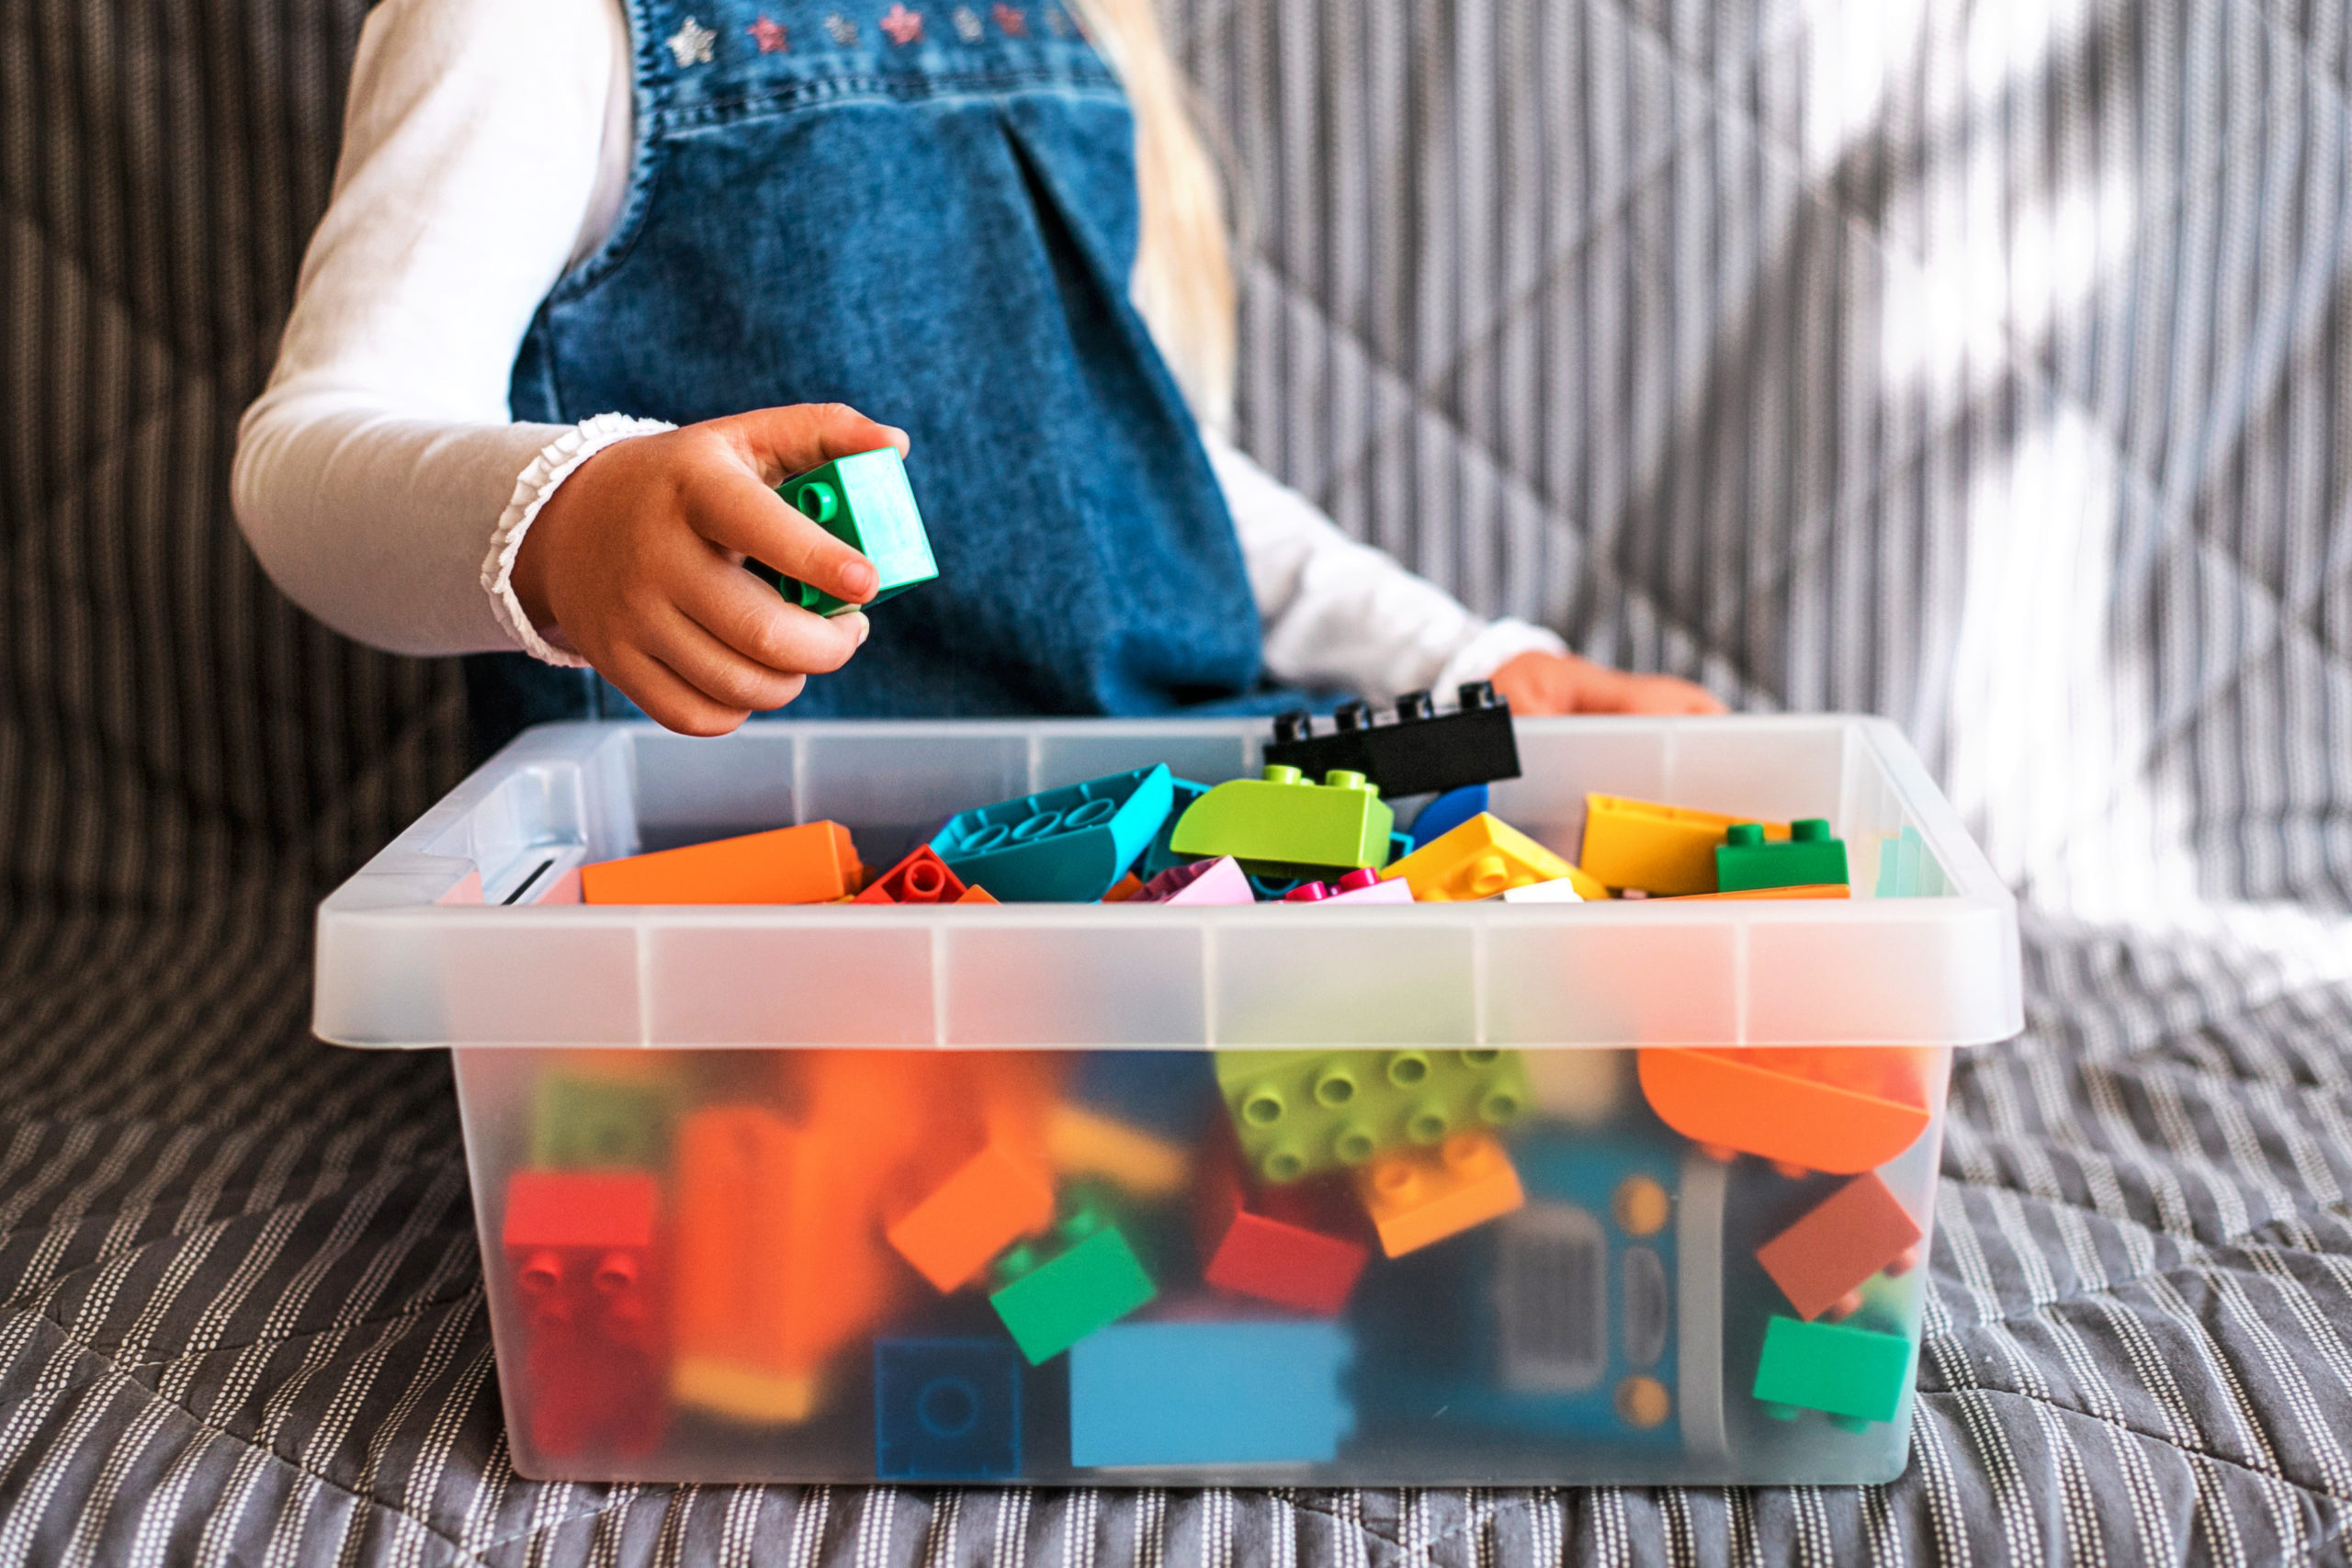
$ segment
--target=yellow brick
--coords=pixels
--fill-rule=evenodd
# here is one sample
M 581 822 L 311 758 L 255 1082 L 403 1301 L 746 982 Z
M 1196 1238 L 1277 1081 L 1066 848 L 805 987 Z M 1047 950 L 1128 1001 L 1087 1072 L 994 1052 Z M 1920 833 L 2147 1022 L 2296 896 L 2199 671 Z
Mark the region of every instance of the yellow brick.
M 1417 902 L 1473 901 L 1495 897 L 1510 888 L 1567 878 L 1584 897 L 1606 897 L 1606 891 L 1550 850 L 1488 814 L 1479 814 L 1382 871 L 1383 879 L 1405 878 Z
M 1713 892 L 1717 886 L 1714 852 L 1734 822 L 1758 820 L 1595 794 L 1587 795 L 1588 811 L 1581 856 L 1581 870 L 1608 888 L 1635 888 L 1661 897 Z M 1768 840 L 1787 840 L 1790 829 L 1787 823 L 1764 823 Z
M 709 1358 L 681 1357 L 673 1366 L 672 1393 L 680 1404 L 729 1419 L 763 1426 L 797 1424 L 807 1419 L 818 1410 L 821 1384 L 812 1372 L 777 1373 Z
M 1047 1154 L 1057 1170 L 1069 1176 L 1099 1176 L 1143 1197 L 1170 1196 L 1182 1190 L 1190 1179 L 1187 1153 L 1177 1145 L 1107 1118 L 1066 1104 L 1054 1109 L 1046 1126 Z

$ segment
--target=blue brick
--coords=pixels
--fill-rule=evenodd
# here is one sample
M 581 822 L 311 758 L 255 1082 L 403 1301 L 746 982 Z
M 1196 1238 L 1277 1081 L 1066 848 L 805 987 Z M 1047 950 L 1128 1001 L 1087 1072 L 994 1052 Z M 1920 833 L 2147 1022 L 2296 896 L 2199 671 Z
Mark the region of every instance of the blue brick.
M 1012 1345 L 994 1339 L 878 1340 L 875 1348 L 876 1474 L 881 1478 L 922 1480 L 986 1480 L 1015 1477 L 1021 1472 L 1021 1360 Z
M 1187 1144 L 1197 1137 L 1212 1113 L 1222 1109 L 1210 1055 L 1204 1051 L 1149 1051 L 1105 1050 L 1085 1053 L 1077 1067 L 1069 1095 L 1072 1101 L 1118 1122 Z
M 1346 1329 L 1336 1323 L 1297 1321 L 1120 1323 L 1080 1340 L 1069 1352 L 1071 1463 L 1082 1467 L 1329 1463 L 1355 1423 L 1340 1379 L 1353 1352 Z
M 1486 784 L 1476 784 L 1444 793 L 1430 801 L 1416 817 L 1411 832 L 1411 847 L 1417 851 L 1456 827 L 1488 810 L 1490 791 Z

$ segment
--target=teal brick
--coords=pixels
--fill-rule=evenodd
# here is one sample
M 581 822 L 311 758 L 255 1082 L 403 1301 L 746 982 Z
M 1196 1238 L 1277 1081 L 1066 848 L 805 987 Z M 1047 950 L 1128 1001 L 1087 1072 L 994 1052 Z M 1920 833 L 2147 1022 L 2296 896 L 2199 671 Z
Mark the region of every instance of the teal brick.
M 1363 1164 L 1385 1150 L 1406 1145 L 1433 1145 L 1457 1132 L 1498 1128 L 1515 1120 L 1532 1100 L 1524 1061 L 1517 1051 L 1431 1049 L 1385 1051 L 1221 1051 L 1215 1055 L 1217 1080 L 1246 1159 L 1261 1179 L 1283 1183 L 1333 1168 Z
M 1848 859 L 1843 842 L 1831 836 L 1830 826 L 1826 819 L 1805 818 L 1792 823 L 1790 840 L 1766 842 L 1760 824 L 1738 823 L 1728 829 L 1726 842 L 1715 850 L 1718 891 L 1728 892 L 1848 883 Z
M 1155 765 L 958 813 L 930 841 L 930 847 L 960 878 L 1003 902 L 1096 902 L 1145 852 L 1173 811 L 1174 781 L 1165 765 Z
M 1904 1336 L 1852 1326 L 1775 1315 L 1770 1320 L 1752 1394 L 1769 1405 L 1819 1411 L 1849 1421 L 1883 1422 L 1894 1420 L 1911 1380 L 1914 1343 Z
M 810 585 L 779 578 L 776 585 L 789 596 L 796 594 L 802 607 L 828 616 L 876 604 L 939 576 L 936 561 L 898 451 L 888 447 L 839 459 L 786 480 L 776 491 L 786 502 L 867 557 L 880 576 L 877 593 L 864 605 L 854 605 Z

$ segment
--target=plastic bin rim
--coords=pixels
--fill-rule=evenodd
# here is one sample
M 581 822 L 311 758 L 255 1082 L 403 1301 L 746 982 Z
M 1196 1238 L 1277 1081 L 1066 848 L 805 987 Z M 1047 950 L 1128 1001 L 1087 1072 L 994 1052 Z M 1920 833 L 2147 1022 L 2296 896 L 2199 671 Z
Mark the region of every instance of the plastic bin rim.
M 1796 925 L 1970 925 L 1996 920 L 2013 952 L 2017 905 L 1895 725 L 1876 716 L 1822 714 L 1665 717 L 1600 716 L 1519 720 L 1531 732 L 1679 734 L 1834 732 L 1865 747 L 1903 799 L 1942 868 L 1951 890 L 1939 896 L 1902 899 L 1720 901 L 1513 905 L 1492 902 L 1333 909 L 1276 905 L 1168 908 L 1122 906 L 863 907 L 848 915 L 831 906 L 504 906 L 439 902 L 423 885 L 480 867 L 428 850 L 509 777 L 537 765 L 587 765 L 640 737 L 700 747 L 845 737 L 993 736 L 1026 742 L 1035 769 L 1040 742 L 1114 734 L 1230 738 L 1245 742 L 1245 761 L 1266 733 L 1263 718 L 839 719 L 775 721 L 712 741 L 677 737 L 650 722 L 564 722 L 529 729 L 477 769 L 318 906 L 321 939 L 332 925 L 347 937 L 427 921 L 443 930 L 468 930 L 485 920 L 511 930 L 518 920 L 543 931 L 838 930 L 850 919 L 876 929 L 1094 930 L 1179 925 L 1197 931 L 1358 928 L 1464 931 L 1565 930 L 1639 921 L 1748 930 Z M 1837 1041 L 1838 1044 L 1969 1047 L 2010 1039 L 2023 1027 L 2014 955 L 2007 962 L 2008 1016 L 2001 1025 L 1956 1037 Z M 356 1048 L 566 1049 L 564 1042 L 385 1038 L 320 1029 L 319 1039 Z M 1720 1039 L 1521 1043 L 1526 1049 L 1734 1048 L 1742 1043 Z M 601 1049 L 733 1048 L 724 1043 L 639 1041 L 598 1042 Z M 938 1050 L 1025 1048 L 941 1043 L 886 1046 L 844 1043 L 842 1047 Z M 1214 1041 L 1114 1048 L 1219 1050 Z M 821 1043 L 755 1042 L 744 1048 L 822 1049 Z M 1025 1049 L 1085 1049 L 1058 1041 Z

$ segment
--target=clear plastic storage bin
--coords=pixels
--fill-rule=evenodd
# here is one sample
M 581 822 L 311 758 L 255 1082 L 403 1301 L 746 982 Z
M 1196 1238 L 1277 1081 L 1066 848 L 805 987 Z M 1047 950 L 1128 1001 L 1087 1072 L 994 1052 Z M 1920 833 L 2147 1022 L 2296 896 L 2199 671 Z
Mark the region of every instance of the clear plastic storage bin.
M 1903 1470 L 1950 1051 L 2022 1028 L 2014 905 L 1896 730 L 1876 719 L 1521 720 L 1521 777 L 1493 787 L 1494 814 L 1573 860 L 1589 791 L 1770 819 L 1829 817 L 1850 861 L 1850 900 L 1200 907 L 1153 905 L 601 907 L 578 902 L 582 864 L 821 818 L 842 822 L 878 873 L 963 809 L 1158 762 L 1201 784 L 1256 774 L 1259 721 L 770 723 L 711 742 L 639 725 L 550 725 L 512 743 L 326 900 L 320 912 L 316 1032 L 351 1047 L 454 1047 L 511 1448 L 524 1474 L 584 1480 L 1443 1484 L 1879 1482 Z M 1303 1162 L 1275 1146 L 1302 1126 L 1319 1153 Z

